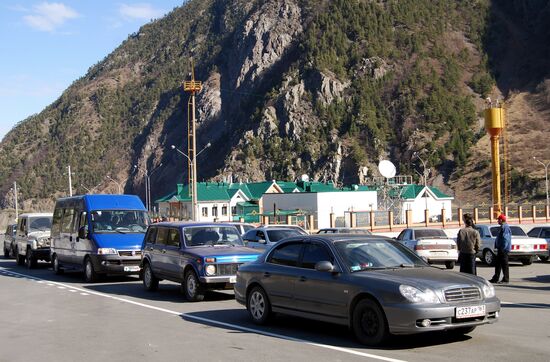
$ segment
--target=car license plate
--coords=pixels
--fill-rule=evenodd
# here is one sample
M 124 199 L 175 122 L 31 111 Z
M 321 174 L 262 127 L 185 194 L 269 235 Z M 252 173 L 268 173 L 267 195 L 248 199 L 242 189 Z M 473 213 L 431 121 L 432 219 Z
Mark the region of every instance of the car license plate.
M 136 272 L 140 270 L 140 267 L 138 266 L 125 266 L 124 269 L 125 272 Z
M 477 306 L 473 306 L 457 307 L 456 310 L 456 319 L 484 316 L 486 315 L 486 306 L 484 305 L 481 305 Z
M 448 253 L 444 251 L 434 251 L 430 253 L 433 255 L 448 255 Z
M 236 276 L 230 276 L 229 281 L 229 282 L 234 284 L 235 282 L 236 284 Z

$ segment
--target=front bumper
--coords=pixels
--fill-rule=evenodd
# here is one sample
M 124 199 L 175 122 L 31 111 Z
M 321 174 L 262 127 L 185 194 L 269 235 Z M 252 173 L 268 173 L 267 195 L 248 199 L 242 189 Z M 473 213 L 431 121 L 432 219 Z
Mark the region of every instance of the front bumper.
M 236 276 L 232 275 L 234 276 L 204 276 L 198 277 L 202 284 L 203 283 L 209 284 L 220 283 L 227 283 L 234 284 L 236 281 Z
M 500 301 L 496 298 L 491 298 L 484 302 L 480 301 L 474 301 L 469 303 L 451 304 L 420 305 L 411 303 L 385 306 L 384 308 L 388 322 L 390 333 L 397 334 L 409 334 L 433 331 L 447 330 L 464 327 L 469 327 L 493 323 L 497 321 L 500 310 Z M 478 317 L 459 319 L 455 317 L 456 311 L 456 307 L 482 305 L 483 303 L 486 308 L 486 316 Z M 429 319 L 431 323 L 427 328 L 420 325 L 421 320 Z
M 95 271 L 99 273 L 108 274 L 123 274 L 121 275 L 139 274 L 141 270 L 141 256 L 134 256 L 122 257 L 118 255 L 112 254 L 114 255 L 92 255 L 91 258 Z

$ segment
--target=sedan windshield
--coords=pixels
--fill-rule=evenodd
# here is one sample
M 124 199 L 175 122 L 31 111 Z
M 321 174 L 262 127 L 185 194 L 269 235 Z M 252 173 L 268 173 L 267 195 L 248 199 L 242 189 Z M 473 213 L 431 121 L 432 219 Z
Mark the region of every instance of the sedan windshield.
M 30 232 L 35 231 L 47 231 L 51 229 L 52 222 L 52 218 L 51 216 L 49 217 L 45 217 L 29 218 L 29 230 Z
M 351 273 L 364 270 L 371 270 L 391 268 L 414 267 L 423 267 L 428 265 L 425 262 L 408 249 L 400 244 L 391 241 L 381 240 L 364 241 L 358 240 L 352 240 L 348 241 L 340 241 L 335 243 L 336 248 Z
M 94 232 L 99 233 L 145 233 L 149 222 L 148 216 L 145 211 L 129 210 L 99 210 L 91 212 L 91 221 Z
M 195 227 L 188 227 L 184 228 L 185 241 L 187 246 L 221 245 L 243 245 L 241 237 L 235 226 L 197 226 Z

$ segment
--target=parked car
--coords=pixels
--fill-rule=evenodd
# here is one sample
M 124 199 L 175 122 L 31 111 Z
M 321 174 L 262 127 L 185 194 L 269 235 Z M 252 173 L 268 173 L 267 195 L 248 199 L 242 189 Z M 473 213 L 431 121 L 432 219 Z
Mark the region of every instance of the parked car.
M 329 234 L 338 233 L 353 234 L 357 234 L 372 235 L 372 234 L 369 230 L 360 228 L 349 228 L 339 227 L 336 227 L 332 228 L 323 228 L 318 230 L 317 234 Z
M 256 249 L 266 249 L 277 243 L 278 241 L 288 237 L 300 235 L 304 235 L 298 230 L 294 228 L 282 227 L 261 227 L 250 230 L 243 235 L 243 240 L 246 246 Z
M 550 254 L 550 229 L 549 225 L 544 227 L 536 227 L 530 230 L 527 234 L 529 237 L 540 238 L 545 239 L 547 243 L 546 252 L 545 254 L 538 254 L 539 259 L 542 261 L 548 261 Z
M 396 239 L 415 252 L 429 263 L 440 264 L 445 264 L 447 269 L 453 269 L 458 259 L 458 252 L 456 242 L 445 233 L 442 229 L 417 228 L 408 228 L 403 230 Z
M 15 239 L 17 228 L 17 224 L 8 224 L 4 235 L 4 243 L 3 247 L 4 255 L 5 258 L 14 257 L 15 255 Z
M 226 222 L 226 224 L 230 224 L 236 227 L 240 233 L 242 235 L 243 235 L 248 231 L 253 229 L 257 227 L 256 226 L 252 224 L 248 223 L 236 222 Z
M 518 226 L 510 226 L 512 234 L 512 241 L 511 249 L 509 253 L 509 261 L 519 261 L 524 265 L 530 265 L 538 255 L 544 256 L 548 255 L 547 250 L 547 244 L 546 240 L 538 238 L 531 238 Z M 474 226 L 480 233 L 482 244 L 481 248 L 477 255 L 482 261 L 491 266 L 495 265 L 496 257 L 496 250 L 494 247 L 494 242 L 501 226 L 481 225 Z
M 236 271 L 243 263 L 256 260 L 260 253 L 256 250 L 244 247 L 241 236 L 233 225 L 217 223 L 208 223 L 162 222 L 150 226 L 144 239 L 142 264 L 143 270 L 143 283 L 146 290 L 153 291 L 158 289 L 159 281 L 165 279 L 180 283 L 187 299 L 193 302 L 203 300 L 206 291 L 211 290 L 232 288 L 236 280 Z
M 235 296 L 237 301 L 246 306 L 250 317 L 254 323 L 265 324 L 275 312 L 349 326 L 360 342 L 369 345 L 382 344 L 390 334 L 407 334 L 446 330 L 461 334 L 470 333 L 476 326 L 497 322 L 500 309 L 500 301 L 495 295 L 494 287 L 483 278 L 463 273 L 448 273 L 430 266 L 417 255 L 397 241 L 380 236 L 368 236 L 334 234 L 293 237 L 280 242 L 253 262 L 245 264 L 238 269 Z
M 14 254 L 17 260 L 18 265 L 26 264 L 27 268 L 32 268 L 36 267 L 38 260 L 50 261 L 50 233 L 52 222 L 52 213 L 27 213 L 19 215 L 15 240 L 15 250 Z
M 305 229 L 298 225 L 288 224 L 262 224 L 264 225 L 260 225 L 260 227 L 267 228 L 283 228 L 292 229 L 298 231 L 300 234 L 305 235 L 309 235 L 308 231 L 305 230 Z
M 79 271 L 83 270 L 86 283 L 91 283 L 108 274 L 127 275 L 140 273 L 141 251 L 143 240 L 149 221 L 147 212 L 139 197 L 132 195 L 84 195 L 58 199 L 56 203 L 53 220 L 51 257 L 54 273 L 59 274 L 67 270 Z

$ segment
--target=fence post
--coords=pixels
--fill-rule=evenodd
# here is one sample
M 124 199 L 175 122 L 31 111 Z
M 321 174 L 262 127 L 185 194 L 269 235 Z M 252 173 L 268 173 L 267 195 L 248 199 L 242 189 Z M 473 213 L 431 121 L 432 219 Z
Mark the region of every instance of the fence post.
M 428 227 L 429 225 L 429 211 L 427 208 L 425 211 L 424 209 L 425 219 L 425 226 Z
M 389 210 L 391 211 L 388 211 L 389 224 L 389 228 L 391 232 L 393 228 L 393 211 Z
M 457 214 L 458 220 L 458 224 L 460 228 L 462 226 L 463 218 L 463 212 L 462 208 L 458 208 L 458 212 L 457 210 L 458 216 Z
M 536 223 L 536 205 L 532 205 L 532 217 L 533 223 Z
M 474 212 L 473 218 L 474 216 L 474 224 L 477 224 L 479 219 L 479 211 L 477 207 L 474 207 L 473 214 Z
M 261 222 L 265 225 L 269 225 L 269 216 L 262 216 L 263 222 Z
M 550 218 L 550 205 L 546 205 L 545 208 L 545 214 L 546 222 L 548 222 Z
M 350 226 L 351 228 L 355 228 L 356 226 L 356 213 L 353 211 L 351 211 L 350 214 Z
M 518 223 L 521 224 L 522 222 L 522 206 L 520 205 L 518 205 Z
M 290 224 L 288 225 L 292 224 L 292 216 L 290 215 L 286 215 L 286 224 Z
M 375 222 L 374 211 L 372 210 L 370 210 L 370 228 L 372 232 L 374 230 Z
M 330 213 L 330 227 L 332 228 L 336 227 L 335 223 L 336 219 L 336 217 L 334 213 Z
M 312 214 L 308 215 L 308 218 L 309 230 L 311 234 L 315 228 L 314 221 L 314 216 L 315 215 Z
M 504 209 L 504 214 L 507 218 L 508 217 L 509 211 L 509 210 L 508 206 L 505 206 Z
M 410 228 L 411 226 L 411 220 L 412 214 L 412 210 L 406 210 L 406 224 L 407 228 Z
M 495 207 L 491 206 L 489 212 L 489 223 L 492 224 L 493 222 L 494 212 L 494 208 Z
M 446 212 L 445 208 L 442 208 L 441 212 L 441 216 L 442 226 L 444 229 L 446 225 Z
M 244 223 L 244 217 L 240 216 L 242 217 L 239 217 L 239 222 Z

